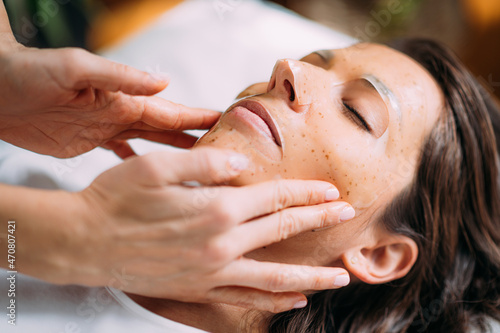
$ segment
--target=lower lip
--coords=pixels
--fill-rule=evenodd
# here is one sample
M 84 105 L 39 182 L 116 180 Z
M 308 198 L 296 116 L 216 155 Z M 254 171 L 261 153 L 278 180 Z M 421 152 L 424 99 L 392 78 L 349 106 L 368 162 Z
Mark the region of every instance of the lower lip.
M 253 146 L 264 153 L 264 154 L 273 159 L 277 160 L 281 158 L 281 150 L 276 141 L 269 127 L 264 120 L 246 108 L 241 106 L 237 106 L 225 114 L 225 121 L 235 129 L 252 138 L 251 142 Z

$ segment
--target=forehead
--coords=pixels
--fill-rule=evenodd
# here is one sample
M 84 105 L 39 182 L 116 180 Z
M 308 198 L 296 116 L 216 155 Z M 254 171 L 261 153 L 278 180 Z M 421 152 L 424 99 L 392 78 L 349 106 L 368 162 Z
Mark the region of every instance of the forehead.
M 444 96 L 438 84 L 426 69 L 410 57 L 386 46 L 374 44 L 359 44 L 344 49 L 332 50 L 333 55 L 324 68 L 343 82 L 368 75 L 375 76 L 390 90 L 400 104 L 401 114 L 400 120 L 394 109 L 388 106 L 389 116 L 389 126 L 385 136 L 381 138 L 384 153 L 381 160 L 388 175 L 387 184 L 392 184 L 397 186 L 386 186 L 395 191 L 400 190 L 409 180 L 409 174 L 402 170 L 407 167 L 410 171 L 417 162 L 421 151 L 422 144 L 436 123 L 439 116 L 444 108 Z
M 430 129 L 437 119 L 444 104 L 444 97 L 438 85 L 430 74 L 418 63 L 407 55 L 383 45 L 368 43 L 360 43 L 347 48 L 321 51 L 320 56 L 324 58 L 322 67 L 343 81 L 347 81 L 369 75 L 376 76 L 394 95 L 401 107 L 403 115 L 399 129 L 406 130 L 407 134 L 417 134 L 408 132 L 408 127 L 417 126 L 421 129 Z M 425 135 L 428 131 L 424 133 L 420 130 L 421 134 Z
M 400 52 L 383 45 L 368 43 L 360 43 L 344 49 L 339 49 L 329 50 L 331 56 L 325 69 L 334 72 L 345 80 L 352 79 L 366 75 L 374 75 L 384 83 L 397 97 L 400 103 L 405 106 L 410 111 L 415 111 L 423 107 L 427 110 L 437 110 L 441 108 L 443 104 L 443 100 L 441 91 L 434 79 L 421 65 L 411 58 Z

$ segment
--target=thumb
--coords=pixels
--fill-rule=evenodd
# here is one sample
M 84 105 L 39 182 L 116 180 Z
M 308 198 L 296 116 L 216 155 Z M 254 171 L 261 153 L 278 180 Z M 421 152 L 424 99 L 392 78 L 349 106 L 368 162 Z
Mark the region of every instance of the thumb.
M 179 151 L 169 151 L 157 152 L 138 157 L 129 161 L 136 164 L 134 168 L 138 169 L 133 173 L 141 176 L 144 185 L 154 186 L 170 184 L 181 184 L 185 182 L 194 181 L 207 185 L 212 184 L 222 184 L 236 177 L 249 166 L 249 161 L 246 156 L 231 151 L 212 148 L 203 147 L 191 150 Z
M 307 299 L 302 293 L 296 292 L 273 292 L 241 287 L 219 287 L 209 291 L 208 295 L 209 301 L 220 303 L 232 304 L 241 307 L 266 311 L 277 313 L 297 308 L 303 307 L 307 305 Z
M 74 75 L 73 89 L 79 90 L 92 87 L 98 89 L 110 91 L 120 91 L 127 94 L 134 95 L 152 95 L 161 91 L 167 87 L 169 80 L 165 74 L 150 74 L 139 70 L 132 67 L 114 62 L 80 49 L 67 49 L 71 54 L 71 61 L 72 67 L 70 70 Z

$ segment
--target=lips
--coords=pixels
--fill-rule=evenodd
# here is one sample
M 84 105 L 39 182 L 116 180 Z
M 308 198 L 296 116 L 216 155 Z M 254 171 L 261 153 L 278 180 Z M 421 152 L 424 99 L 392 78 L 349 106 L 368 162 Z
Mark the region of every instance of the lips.
M 276 125 L 273 119 L 270 114 L 264 106 L 260 103 L 254 100 L 247 99 L 241 101 L 234 105 L 232 109 L 239 107 L 243 107 L 255 115 L 260 119 L 256 122 L 256 126 L 265 133 L 271 136 L 271 137 L 280 148 L 282 146 L 282 142 Z

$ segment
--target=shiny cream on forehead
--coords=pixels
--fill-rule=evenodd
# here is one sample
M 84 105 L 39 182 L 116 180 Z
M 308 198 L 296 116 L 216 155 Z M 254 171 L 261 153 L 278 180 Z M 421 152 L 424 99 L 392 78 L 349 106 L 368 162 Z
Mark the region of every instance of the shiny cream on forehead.
M 361 76 L 373 85 L 373 86 L 382 97 L 385 101 L 387 103 L 395 110 L 398 115 L 400 122 L 401 120 L 401 107 L 399 102 L 394 94 L 386 85 L 373 75 L 369 74 L 365 74 Z
M 372 74 L 365 74 L 360 77 L 365 79 L 373 85 L 373 86 L 382 97 L 386 103 L 392 107 L 397 113 L 400 121 L 401 121 L 401 106 L 399 102 L 394 94 L 385 84 Z M 312 52 L 318 55 L 327 63 L 331 61 L 334 56 L 335 52 L 333 50 L 325 49 Z M 335 82 L 334 85 L 342 84 L 340 82 Z

